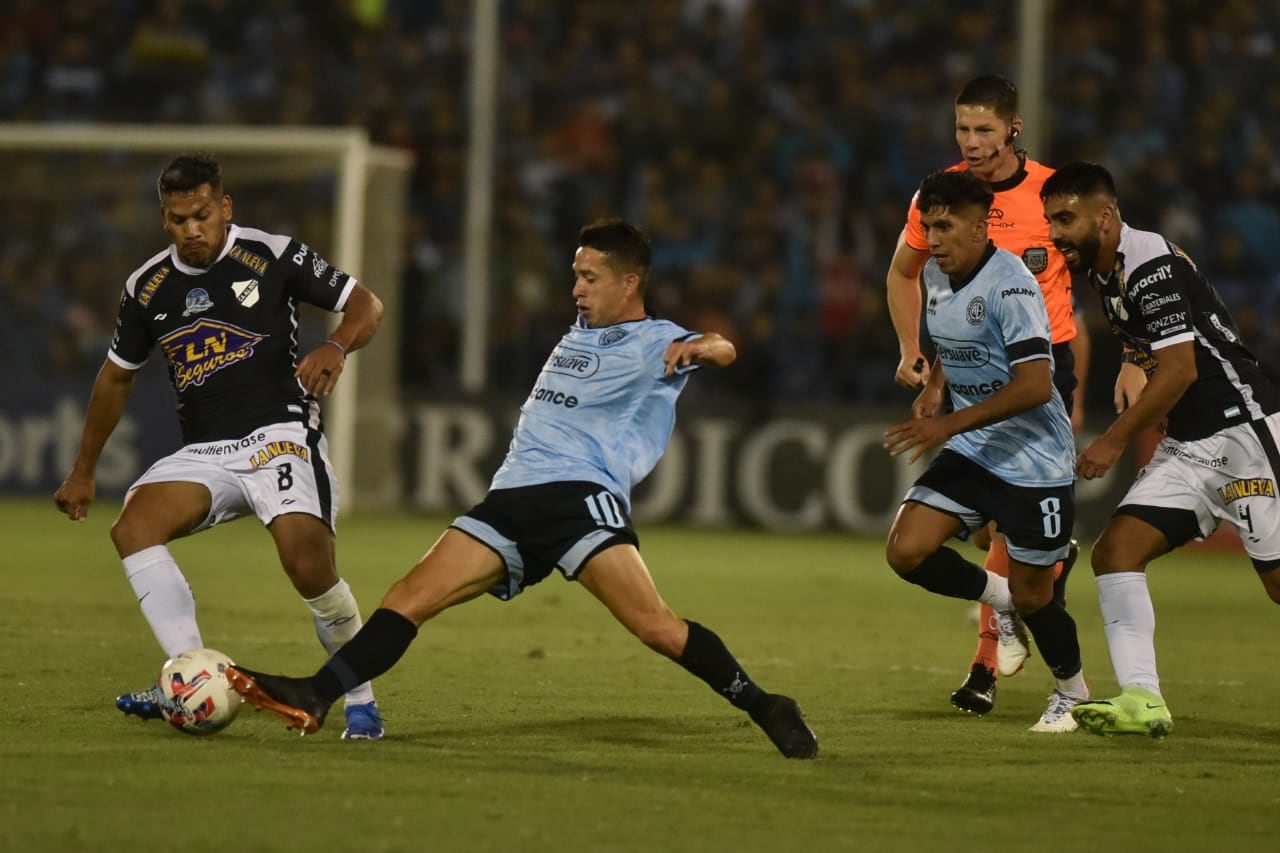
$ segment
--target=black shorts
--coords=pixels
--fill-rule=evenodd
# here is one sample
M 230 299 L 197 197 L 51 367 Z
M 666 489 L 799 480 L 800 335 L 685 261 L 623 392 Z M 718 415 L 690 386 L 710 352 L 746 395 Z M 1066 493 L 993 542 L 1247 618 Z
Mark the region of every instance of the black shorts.
M 1069 416 L 1073 413 L 1074 405 L 1074 392 L 1078 384 L 1074 371 L 1075 365 L 1075 358 L 1069 343 L 1059 343 L 1052 346 L 1052 353 L 1054 360 L 1054 368 L 1053 383 L 1062 398 Z
M 1010 558 L 1029 565 L 1048 567 L 1065 558 L 1068 552 L 1074 520 L 1074 486 L 1030 487 L 1012 485 L 996 477 L 984 468 L 960 454 L 950 450 L 943 450 L 907 493 L 904 502 L 917 502 L 958 518 L 967 528 L 959 535 L 962 539 L 994 519 L 999 531 L 1006 536 Z
M 596 554 L 616 544 L 628 544 L 638 547 L 639 540 L 623 502 L 599 484 L 582 481 L 569 481 L 490 491 L 480 503 L 454 521 L 451 526 L 487 545 L 504 560 L 507 576 L 489 591 L 502 600 L 510 600 L 525 588 L 541 581 L 558 568 L 568 580 L 574 580 L 582 568 Z

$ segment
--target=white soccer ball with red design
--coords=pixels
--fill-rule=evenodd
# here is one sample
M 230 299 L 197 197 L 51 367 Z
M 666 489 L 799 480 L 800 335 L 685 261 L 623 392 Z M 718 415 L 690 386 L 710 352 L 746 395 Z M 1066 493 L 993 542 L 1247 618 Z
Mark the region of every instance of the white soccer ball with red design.
M 200 735 L 211 734 L 224 728 L 232 722 L 240 709 L 242 700 L 227 681 L 226 668 L 234 663 L 227 655 L 212 649 L 198 649 L 181 654 L 165 662 L 160 677 L 160 686 L 165 698 L 162 710 L 164 718 L 173 726 L 186 733 Z

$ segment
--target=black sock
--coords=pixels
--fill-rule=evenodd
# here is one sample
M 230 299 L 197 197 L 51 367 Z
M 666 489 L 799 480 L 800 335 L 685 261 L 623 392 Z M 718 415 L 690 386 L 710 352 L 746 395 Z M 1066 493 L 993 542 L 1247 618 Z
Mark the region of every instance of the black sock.
M 688 671 L 705 682 L 737 708 L 748 711 L 765 693 L 754 683 L 715 633 L 695 622 L 686 620 L 689 627 L 689 635 L 683 654 L 675 661 Z
M 1032 614 L 1022 616 L 1022 620 L 1032 635 L 1044 660 L 1056 678 L 1063 679 L 1070 678 L 1081 671 L 1082 663 L 1076 625 L 1073 619 L 1065 609 L 1055 601 Z
M 979 601 L 987 585 L 987 571 L 962 557 L 958 552 L 948 547 L 942 547 L 929 556 L 910 572 L 901 576 L 906 580 L 936 594 L 973 601 Z
M 374 612 L 358 633 L 338 650 L 313 678 L 314 688 L 321 698 L 331 702 L 357 686 L 386 672 L 400 659 L 417 634 L 417 627 L 407 618 L 392 610 L 380 608 Z

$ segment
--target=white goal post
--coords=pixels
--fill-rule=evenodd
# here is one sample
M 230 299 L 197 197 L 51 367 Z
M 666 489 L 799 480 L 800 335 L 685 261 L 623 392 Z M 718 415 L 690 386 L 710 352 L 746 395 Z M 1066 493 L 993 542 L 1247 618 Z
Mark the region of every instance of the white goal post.
M 400 495 L 398 445 L 398 369 L 401 248 L 412 156 L 398 149 L 373 145 L 362 128 L 314 128 L 205 125 L 78 124 L 0 123 L 0 157 L 84 152 L 104 156 L 112 152 L 157 155 L 152 181 L 167 158 L 183 151 L 204 150 L 219 156 L 262 157 L 265 169 L 288 170 L 292 157 L 323 164 L 333 172 L 332 238 L 331 253 L 333 263 L 369 283 L 386 305 L 384 321 L 373 346 L 350 357 L 341 383 L 326 404 L 326 425 L 333 461 L 343 493 L 342 506 L 390 504 Z M 234 195 L 238 175 L 228 174 L 228 190 Z M 360 421 L 367 413 L 370 435 L 363 435 Z M 246 211 L 249 222 L 256 224 L 252 211 Z M 301 241 L 309 235 L 294 234 Z

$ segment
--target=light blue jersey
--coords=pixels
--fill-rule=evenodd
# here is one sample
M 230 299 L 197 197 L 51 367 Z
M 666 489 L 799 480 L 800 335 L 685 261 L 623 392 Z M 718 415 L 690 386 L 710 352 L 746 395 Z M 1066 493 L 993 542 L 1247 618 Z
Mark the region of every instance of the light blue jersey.
M 675 424 L 675 403 L 695 365 L 679 369 L 675 375 L 666 378 L 663 355 L 672 342 L 701 336 L 668 321 L 649 318 L 600 328 L 589 328 L 579 322 L 568 331 L 551 353 L 524 404 L 507 454 L 489 486 L 492 490 L 563 481 L 595 482 L 611 490 L 629 508 L 631 489 L 651 471 L 664 452 Z
M 1012 380 L 1014 364 L 1039 359 L 1052 360 L 1050 327 L 1043 295 L 1036 279 L 1018 256 L 990 245 L 984 260 L 966 282 L 955 283 L 930 259 L 923 271 L 927 302 L 927 322 L 956 410 L 980 403 Z M 1074 482 L 1075 453 L 1070 421 L 1058 390 L 1053 388 L 1051 401 L 999 422 L 952 437 L 946 447 L 972 460 L 1005 482 L 1020 486 L 1060 486 Z

